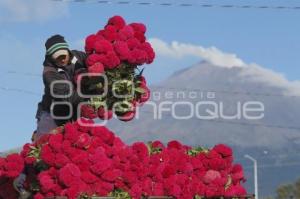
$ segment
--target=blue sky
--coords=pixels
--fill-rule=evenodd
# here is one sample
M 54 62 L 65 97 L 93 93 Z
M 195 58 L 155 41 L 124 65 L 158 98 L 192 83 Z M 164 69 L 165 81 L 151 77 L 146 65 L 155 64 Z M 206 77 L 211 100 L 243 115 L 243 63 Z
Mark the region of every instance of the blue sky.
M 300 80 L 300 28 L 299 24 L 300 10 L 245 9 L 213 8 L 202 8 L 198 6 L 186 7 L 173 6 L 169 7 L 162 6 L 118 5 L 114 3 L 106 5 L 91 3 L 71 3 L 53 2 L 46 0 L 3 0 L 0 4 L 0 87 L 15 88 L 31 91 L 37 94 L 29 94 L 18 92 L 0 90 L 1 125 L 0 130 L 0 151 L 20 146 L 29 141 L 32 132 L 35 128 L 35 115 L 37 104 L 40 101 L 43 87 L 41 77 L 35 75 L 42 73 L 42 64 L 44 53 L 44 42 L 50 36 L 57 33 L 64 35 L 73 48 L 81 48 L 82 41 L 87 35 L 95 32 L 104 26 L 108 18 L 114 15 L 121 15 L 129 22 L 144 22 L 148 28 L 147 34 L 148 38 L 155 38 L 168 44 L 174 41 L 190 46 L 203 48 L 207 50 L 213 46 L 225 53 L 234 54 L 245 63 L 255 63 L 284 75 L 290 81 Z M 159 83 L 175 71 L 201 61 L 201 57 L 189 53 L 179 57 L 162 54 L 157 54 L 157 59 L 155 63 L 146 67 L 145 74 L 151 84 Z M 203 3 L 245 5 L 269 5 L 300 6 L 300 2 L 289 0 L 281 1 L 277 0 L 253 1 L 248 0 L 236 1 L 205 1 Z M 200 2 L 195 0 L 183 1 L 165 0 L 172 3 L 184 2 L 195 3 Z M 18 71 L 17 75 L 11 72 Z

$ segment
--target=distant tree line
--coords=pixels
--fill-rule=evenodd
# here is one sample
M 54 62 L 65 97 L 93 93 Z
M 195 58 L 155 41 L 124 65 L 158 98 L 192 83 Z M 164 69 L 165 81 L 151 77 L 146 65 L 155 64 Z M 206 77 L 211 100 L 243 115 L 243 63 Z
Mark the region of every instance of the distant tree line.
M 295 182 L 293 183 L 280 185 L 276 190 L 276 194 L 275 197 L 268 197 L 264 199 L 300 199 L 300 178 Z

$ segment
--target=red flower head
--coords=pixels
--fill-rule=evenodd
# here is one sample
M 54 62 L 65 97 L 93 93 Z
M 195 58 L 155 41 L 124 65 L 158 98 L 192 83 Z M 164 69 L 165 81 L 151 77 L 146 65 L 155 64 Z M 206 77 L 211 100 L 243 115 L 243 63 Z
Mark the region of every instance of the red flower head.
M 31 150 L 31 146 L 33 145 L 28 143 L 24 145 L 22 151 L 21 150 L 21 155 L 24 159 L 27 155 L 28 157 L 28 154 Z M 1 168 L 1 164 L 0 166 Z
M 24 161 L 22 157 L 18 154 L 11 154 L 6 157 L 6 162 L 3 167 L 5 168 L 3 168 L 5 171 L 5 175 L 9 178 L 14 178 L 18 176 L 22 171 L 24 167 Z M 3 160 L 2 163 L 3 165 Z
M 61 168 L 65 166 L 66 164 L 70 163 L 70 159 L 65 155 L 61 153 L 57 153 L 56 155 L 55 153 L 55 165 L 57 168 Z
M 147 145 L 141 142 L 137 142 L 133 144 L 132 147 L 133 150 L 140 159 L 144 159 L 145 157 L 149 156 L 149 151 Z
M 167 145 L 169 149 L 170 147 L 170 149 L 173 148 L 179 150 L 180 150 L 184 147 L 183 146 L 179 141 L 174 140 L 167 143 L 169 144 Z
M 123 28 L 119 30 L 118 37 L 119 40 L 124 41 L 129 40 L 127 39 L 133 38 L 135 33 L 133 28 L 130 26 L 124 26 Z
M 134 119 L 136 112 L 134 111 L 129 111 L 119 116 L 118 117 L 119 120 L 126 122 L 131 121 L 133 119 Z
M 90 119 L 95 119 L 97 117 L 95 111 L 93 107 L 87 104 L 85 104 L 80 107 L 81 109 L 81 117 L 84 117 Z
M 219 172 L 214 170 L 211 170 L 207 171 L 203 179 L 203 182 L 207 184 L 211 183 L 213 181 L 218 178 L 221 178 L 221 176 Z
M 142 104 L 149 100 L 151 96 L 150 89 L 145 85 L 141 85 L 141 88 L 145 91 L 138 100 L 138 102 Z
M 97 39 L 97 35 L 91 34 L 93 35 L 88 35 L 90 36 L 86 37 L 85 44 L 85 50 L 87 54 L 89 54 L 93 53 L 94 49 L 94 45 Z
M 85 171 L 83 172 L 82 173 L 81 178 L 84 182 L 88 184 L 92 184 L 100 180 L 94 175 L 90 172 L 89 171 Z
M 104 30 L 101 30 L 96 34 L 103 37 L 110 42 L 113 42 L 117 40 L 118 36 L 117 29 L 116 30 L 115 26 L 109 25 L 107 25 Z
M 118 178 L 122 176 L 122 174 L 121 170 L 115 169 L 111 170 L 106 170 L 106 171 L 102 173 L 101 178 L 106 181 L 111 182 L 113 182 Z
M 175 175 L 176 174 L 176 170 L 175 165 L 168 165 L 163 169 L 162 174 L 164 178 L 167 178 L 171 176 L 171 175 Z
M 111 25 L 113 26 L 118 30 L 122 29 L 126 24 L 125 20 L 120 16 L 114 16 L 112 17 L 108 20 L 108 21 L 107 25 Z
M 139 32 L 135 32 L 135 35 L 134 35 L 136 39 L 137 39 L 142 43 L 146 41 L 146 37 L 145 37 L 144 33 Z
M 108 110 L 103 107 L 99 107 L 97 112 L 98 116 L 101 120 L 110 120 L 113 116 L 113 112 L 110 110 Z
M 38 177 L 38 181 L 39 181 L 41 187 L 41 191 L 44 193 L 46 193 L 50 191 L 55 187 L 55 183 L 54 181 L 47 171 L 42 171 L 44 172 L 39 173 Z
M 109 51 L 108 53 L 107 51 L 106 60 L 103 60 L 102 64 L 103 63 L 105 67 L 105 68 L 110 69 L 112 69 L 116 67 L 120 64 L 120 60 L 119 58 L 114 51 Z
M 78 139 L 75 143 L 75 145 L 76 147 L 81 148 L 83 149 L 88 148 L 91 143 L 92 138 L 86 133 L 82 133 L 78 138 Z
M 96 175 L 100 175 L 106 170 L 110 168 L 111 168 L 112 162 L 110 159 L 106 158 L 101 158 L 101 161 L 99 161 L 95 164 L 90 167 L 91 172 L 95 174 Z
M 146 30 L 146 26 L 144 24 L 140 23 L 130 23 L 132 24 L 128 24 L 134 29 L 135 32 L 139 32 L 145 34 Z
M 49 145 L 53 151 L 58 153 L 59 151 L 60 153 L 62 145 L 63 139 L 63 134 L 59 133 L 57 134 L 51 134 L 49 138 Z
M 232 174 L 231 173 L 232 179 L 234 184 L 238 184 L 239 182 L 244 180 L 244 172 L 242 166 L 239 164 L 235 164 L 233 167 L 231 172 Z
M 119 57 L 121 61 L 125 61 L 129 59 L 130 59 L 131 54 L 128 46 L 126 42 L 122 41 L 117 41 L 114 45 L 114 49 L 117 54 Z
M 70 187 L 72 186 L 72 184 L 76 183 L 80 180 L 81 174 L 81 173 L 79 169 L 75 164 L 69 163 L 61 169 L 59 171 L 59 178 L 60 182 L 64 184 L 65 186 Z
M 152 146 L 153 148 L 157 148 L 164 149 L 165 147 L 161 141 L 157 140 L 152 142 Z
M 135 49 L 131 51 L 131 55 L 129 60 L 128 60 L 130 64 L 138 65 L 142 65 L 142 64 L 146 63 L 146 62 L 148 58 L 148 56 L 146 52 L 142 50 L 136 49 Z
M 245 189 L 240 185 L 236 185 L 234 186 L 230 186 L 225 192 L 225 197 L 243 196 L 245 196 L 247 193 Z
M 97 54 L 92 54 L 88 56 L 86 60 L 86 65 L 89 66 L 93 66 L 95 63 L 103 61 L 101 56 Z
M 94 46 L 96 53 L 101 54 L 101 53 L 106 54 L 108 52 L 113 50 L 113 46 L 112 45 L 109 41 L 105 40 L 99 40 L 95 42 Z
M 214 150 L 220 154 L 223 156 L 221 157 L 225 157 L 232 156 L 232 149 L 229 147 L 223 144 L 219 144 L 217 145 L 212 149 Z
M 138 39 L 134 38 L 130 38 L 132 39 L 127 40 L 127 44 L 129 49 L 132 50 L 136 49 L 137 48 L 141 45 L 141 43 Z
M 221 170 L 225 169 L 226 167 L 226 161 L 223 160 L 225 159 L 217 158 L 212 158 L 214 159 L 209 159 L 209 160 L 208 164 L 211 169 L 220 171 Z
M 38 193 L 34 195 L 34 199 L 44 199 L 46 197 L 40 193 Z
M 155 53 L 150 43 L 146 42 L 144 43 L 142 43 L 139 48 L 142 50 L 144 50 L 147 54 L 148 58 L 147 56 L 147 62 L 145 63 L 149 64 L 152 63 L 155 57 Z
M 65 139 L 70 141 L 72 143 L 76 142 L 80 134 L 81 133 L 77 130 L 76 126 L 71 123 L 67 123 L 65 126 L 65 132 L 64 137 Z
M 44 145 L 41 150 L 41 158 L 44 162 L 50 166 L 54 166 L 55 162 L 55 155 L 53 151 L 52 150 L 49 145 Z

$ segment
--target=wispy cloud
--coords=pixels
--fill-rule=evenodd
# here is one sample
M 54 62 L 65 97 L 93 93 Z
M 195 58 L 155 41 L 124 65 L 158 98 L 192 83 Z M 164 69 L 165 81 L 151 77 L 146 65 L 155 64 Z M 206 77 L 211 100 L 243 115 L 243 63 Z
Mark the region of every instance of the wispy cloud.
M 187 56 L 191 56 L 198 57 L 206 61 L 215 65 L 226 67 L 241 67 L 245 66 L 245 63 L 234 54 L 224 52 L 215 47 L 212 47 L 206 48 L 199 45 L 195 45 L 186 43 L 182 43 L 175 41 L 171 42 L 170 44 L 160 39 L 156 38 L 152 38 L 148 40 L 151 43 L 155 50 L 158 55 L 164 56 L 172 58 L 179 59 L 183 58 Z
M 172 59 L 182 59 L 190 56 L 197 57 L 203 60 L 216 66 L 231 68 L 232 67 L 244 67 L 240 74 L 246 81 L 250 81 L 259 82 L 280 88 L 282 88 L 287 94 L 292 95 L 300 95 L 300 81 L 289 81 L 285 76 L 285 75 L 272 70 L 254 63 L 246 63 L 235 54 L 228 53 L 221 50 L 215 47 L 210 47 L 206 48 L 202 46 L 192 44 L 182 43 L 175 41 L 168 43 L 158 38 L 153 38 L 149 40 L 153 46 L 158 56 L 163 56 L 168 57 Z
M 284 74 L 276 72 L 270 69 L 264 67 L 257 64 L 250 64 L 245 67 L 245 69 L 239 74 L 243 77 L 248 80 L 258 82 L 272 86 L 275 86 L 284 90 L 284 94 L 291 95 L 300 95 L 300 81 L 290 81 L 286 78 Z
M 65 16 L 68 14 L 68 4 L 64 2 L 57 2 L 45 0 L 25 0 L 27 1 L 21 0 L 0 0 L 0 22 L 28 22 L 32 21 L 41 22 Z

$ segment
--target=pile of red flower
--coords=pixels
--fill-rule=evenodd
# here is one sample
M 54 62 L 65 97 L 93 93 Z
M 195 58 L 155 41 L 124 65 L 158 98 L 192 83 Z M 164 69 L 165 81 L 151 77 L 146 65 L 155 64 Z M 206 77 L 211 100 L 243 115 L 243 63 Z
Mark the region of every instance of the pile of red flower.
M 143 70 L 139 70 L 138 66 L 152 63 L 155 57 L 155 53 L 150 44 L 146 40 L 145 34 L 146 30 L 146 26 L 141 23 L 132 23 L 127 25 L 124 19 L 119 16 L 114 16 L 108 20 L 107 24 L 103 30 L 99 30 L 96 34 L 92 34 L 86 38 L 85 46 L 85 50 L 88 56 L 86 62 L 89 75 L 76 79 L 85 82 L 81 92 L 87 95 L 92 96 L 87 104 L 82 106 L 81 112 L 83 117 L 91 119 L 99 118 L 105 120 L 111 119 L 114 112 L 121 121 L 128 121 L 133 119 L 135 115 L 136 107 L 146 102 L 150 96 L 150 91 L 147 86 L 145 79 L 142 75 Z
M 38 143 L 25 145 L 20 155 L 14 154 L 0 160 L 0 197 L 7 199 L 13 199 L 18 198 L 12 188 L 12 180 L 21 173 L 25 165 L 27 176 L 25 185 L 27 190 L 31 191 L 35 199 L 41 199 L 53 196 L 65 196 L 69 199 L 74 199 L 78 197 L 86 199 L 95 196 L 113 196 L 124 199 L 136 199 L 149 196 L 173 196 L 180 199 L 188 199 L 204 197 L 210 198 L 224 196 L 228 197 L 243 196 L 247 193 L 241 184 L 244 180 L 243 168 L 238 164 L 233 164 L 233 156 L 231 148 L 222 144 L 216 146 L 210 150 L 199 147 L 193 148 L 184 145 L 176 141 L 171 141 L 166 145 L 156 141 L 147 143 L 137 142 L 131 145 L 127 145 L 106 127 L 95 126 L 89 127 L 80 125 L 79 122 L 68 123 L 62 128 L 56 129 L 55 133 L 46 135 L 40 139 Z M 85 123 L 93 124 L 91 120 L 80 119 Z

